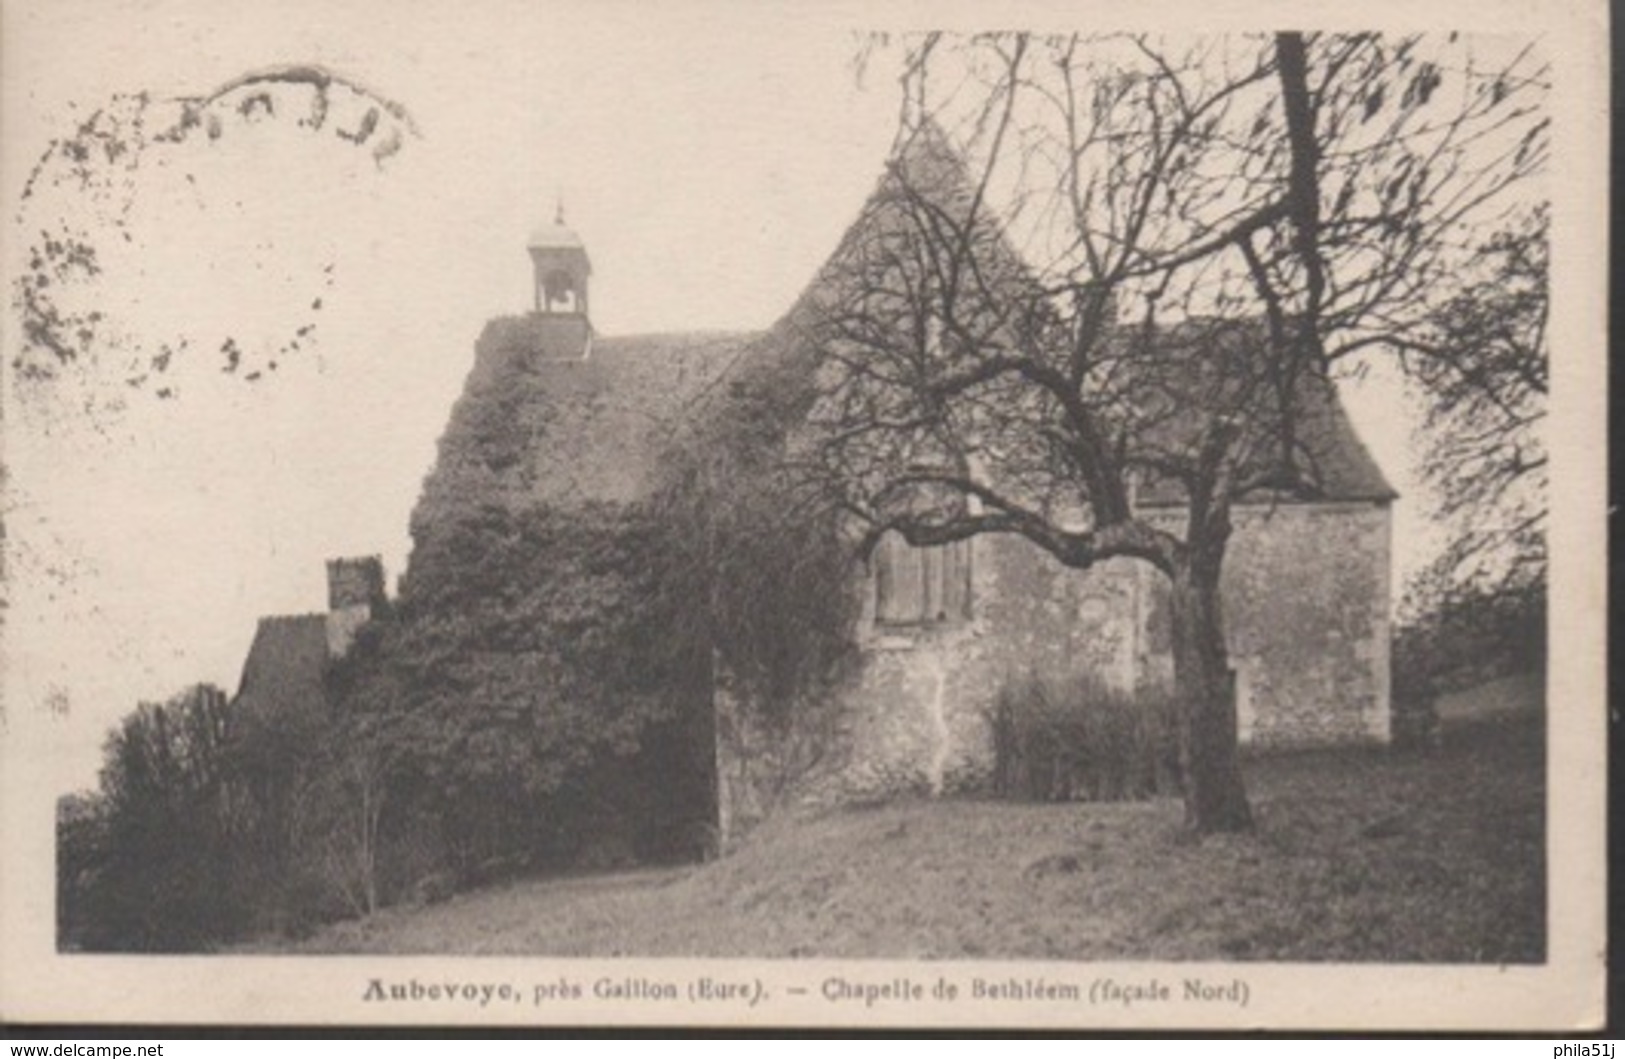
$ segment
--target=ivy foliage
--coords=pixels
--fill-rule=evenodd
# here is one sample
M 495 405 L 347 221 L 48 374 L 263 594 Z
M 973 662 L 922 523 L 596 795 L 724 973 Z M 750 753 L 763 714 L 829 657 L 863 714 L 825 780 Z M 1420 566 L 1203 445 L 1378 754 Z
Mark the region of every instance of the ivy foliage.
M 649 506 L 675 547 L 669 554 L 677 563 L 666 575 L 680 594 L 703 602 L 703 638 L 739 699 L 772 723 L 785 724 L 795 710 L 810 707 L 847 672 L 856 654 L 853 632 L 858 614 L 859 558 L 837 498 L 798 457 L 806 417 L 816 398 L 815 372 L 807 351 L 770 333 L 676 436 L 662 463 L 659 487 Z
M 715 839 L 715 692 L 725 682 L 739 704 L 782 726 L 822 701 L 854 657 L 855 553 L 839 509 L 798 464 L 799 436 L 814 394 L 812 367 L 768 339 L 704 397 L 667 424 L 650 491 L 629 502 L 552 497 L 530 487 L 538 434 L 528 423 L 539 382 L 507 362 L 467 393 L 442 446 L 439 474 L 413 521 L 414 552 L 397 603 L 361 630 L 346 657 L 326 667 L 325 693 L 306 715 L 269 718 L 227 709 L 218 693 L 177 738 L 146 739 L 173 711 L 139 713 L 119 736 L 102 797 L 114 810 L 64 827 L 64 834 L 88 836 L 67 882 L 76 912 L 69 934 L 88 947 L 192 949 L 265 928 L 298 931 L 326 919 L 530 869 L 601 867 L 698 857 Z M 149 765 L 195 745 L 208 753 L 143 787 Z M 85 889 L 79 877 L 108 882 Z
M 496 857 L 567 859 L 607 832 L 621 834 L 632 859 L 672 855 L 683 840 L 670 833 L 703 817 L 710 786 L 701 758 L 708 709 L 706 656 L 694 649 L 680 601 L 664 589 L 662 556 L 669 552 L 656 526 L 638 509 L 592 503 L 578 508 L 479 506 L 421 528 L 407 589 L 394 619 L 372 625 L 334 681 L 347 710 L 359 717 L 409 803 L 440 820 L 451 858 L 459 869 Z
M 464 868 L 498 857 L 576 862 L 607 841 L 626 846 L 613 857 L 644 860 L 701 853 L 714 818 L 714 697 L 719 681 L 774 724 L 815 705 L 851 662 L 856 605 L 854 552 L 837 507 L 797 465 L 798 430 L 814 397 L 811 367 L 768 336 L 738 361 L 725 380 L 666 424 L 649 492 L 630 502 L 553 497 L 531 488 L 529 448 L 543 441 L 523 425 L 537 382 L 518 360 L 503 360 L 464 395 L 413 528 L 415 547 L 396 615 L 369 628 L 336 676 L 336 693 L 388 765 L 399 801 L 439 820 L 451 860 Z

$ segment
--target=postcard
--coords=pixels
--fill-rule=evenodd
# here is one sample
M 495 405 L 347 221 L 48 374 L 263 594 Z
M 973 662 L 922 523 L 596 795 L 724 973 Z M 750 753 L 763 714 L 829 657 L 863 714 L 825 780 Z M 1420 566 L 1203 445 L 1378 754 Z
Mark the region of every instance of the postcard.
M 1595 3 L 1215 5 L 671 3 L 10 3 L 2 9 L 5 248 L 0 1013 L 11 1022 L 1132 1028 L 1586 1031 L 1604 1020 L 1607 8 Z

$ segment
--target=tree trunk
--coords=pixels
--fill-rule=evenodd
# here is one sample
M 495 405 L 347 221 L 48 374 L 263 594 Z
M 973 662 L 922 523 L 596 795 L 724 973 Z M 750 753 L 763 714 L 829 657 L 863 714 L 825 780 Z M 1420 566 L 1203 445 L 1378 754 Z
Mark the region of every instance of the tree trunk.
M 1179 742 L 1187 825 L 1198 834 L 1251 830 L 1252 819 L 1237 760 L 1237 730 L 1235 690 L 1224 640 L 1219 589 L 1219 561 L 1194 558 L 1177 565 L 1172 579 L 1170 612 L 1175 685 L 1179 706 Z

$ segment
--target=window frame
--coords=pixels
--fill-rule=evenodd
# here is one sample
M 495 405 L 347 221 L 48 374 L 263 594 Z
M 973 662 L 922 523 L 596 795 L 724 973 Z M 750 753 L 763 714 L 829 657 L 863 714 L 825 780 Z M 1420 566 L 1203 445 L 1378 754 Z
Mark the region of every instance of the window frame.
M 952 627 L 975 620 L 975 558 L 972 538 L 941 545 L 913 547 L 899 533 L 891 532 L 882 537 L 871 556 L 871 600 L 876 628 L 898 630 Z

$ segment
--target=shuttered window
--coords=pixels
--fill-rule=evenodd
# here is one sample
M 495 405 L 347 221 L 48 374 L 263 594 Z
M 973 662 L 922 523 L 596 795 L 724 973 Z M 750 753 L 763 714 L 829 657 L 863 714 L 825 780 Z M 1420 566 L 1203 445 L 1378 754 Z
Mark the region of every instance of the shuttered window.
M 892 533 L 882 539 L 874 554 L 877 623 L 888 625 L 923 625 L 968 620 L 972 614 L 971 541 L 967 540 L 944 545 L 918 548 L 911 546 L 898 534 Z

